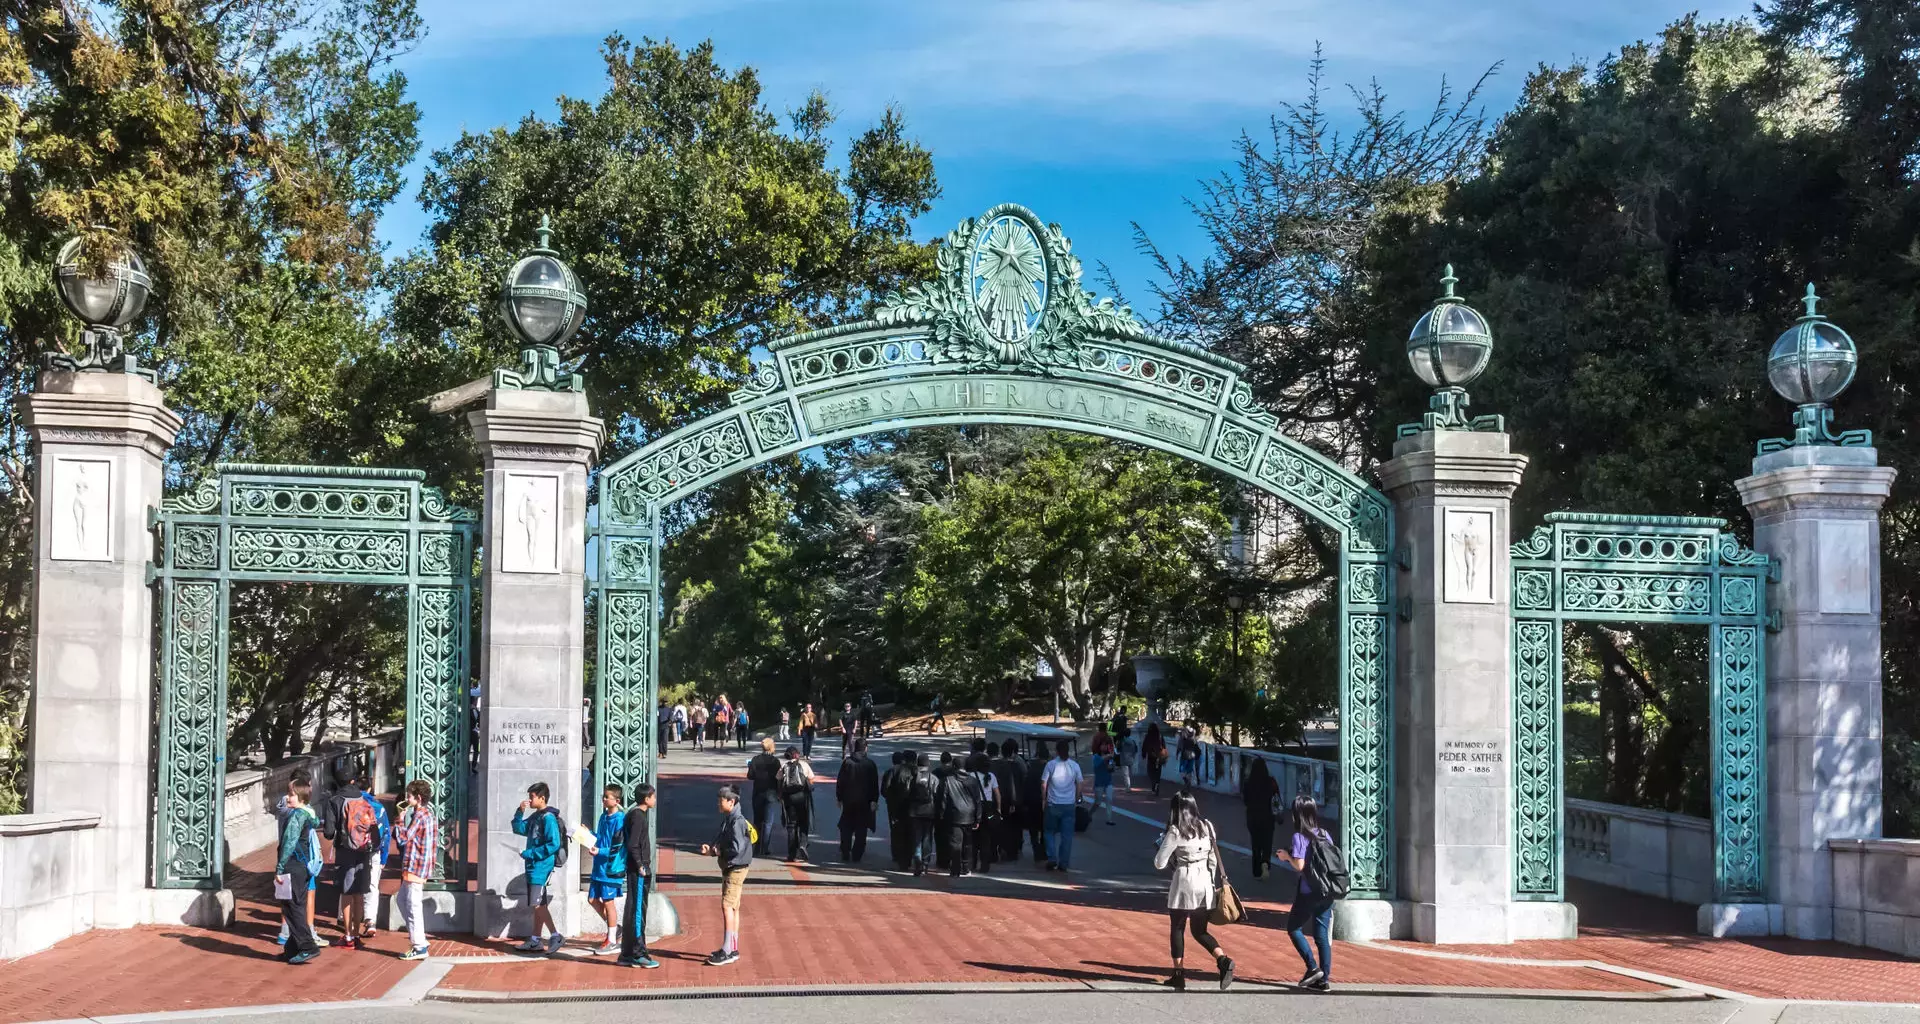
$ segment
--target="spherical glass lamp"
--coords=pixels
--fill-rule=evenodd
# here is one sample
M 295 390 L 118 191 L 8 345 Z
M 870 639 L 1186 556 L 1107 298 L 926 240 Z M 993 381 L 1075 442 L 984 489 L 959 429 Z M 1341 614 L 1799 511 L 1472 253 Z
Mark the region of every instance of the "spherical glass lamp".
M 1857 371 L 1858 355 L 1854 342 L 1846 332 L 1815 312 L 1818 298 L 1813 285 L 1809 282 L 1804 299 L 1806 313 L 1774 342 L 1768 358 L 1768 377 L 1775 391 L 1797 406 L 1823 405 L 1831 402 L 1850 385 Z
M 143 310 L 151 290 L 151 278 L 140 255 L 130 248 L 125 248 L 98 274 L 86 273 L 88 260 L 84 235 L 68 240 L 59 252 L 54 271 L 57 288 L 64 304 L 92 329 L 117 332 L 136 319 Z
M 577 330 L 586 312 L 586 298 L 573 272 L 547 245 L 551 232 L 547 217 L 543 215 L 536 248 L 516 262 L 506 275 L 501 302 L 502 318 L 526 347 L 560 349 Z
M 1457 280 L 1449 264 L 1442 279 L 1444 291 L 1432 307 L 1416 321 L 1407 341 L 1408 359 L 1416 375 L 1429 386 L 1437 389 L 1462 387 L 1476 379 L 1484 370 L 1489 360 L 1493 344 L 1490 329 L 1481 314 L 1461 301 L 1453 292 Z

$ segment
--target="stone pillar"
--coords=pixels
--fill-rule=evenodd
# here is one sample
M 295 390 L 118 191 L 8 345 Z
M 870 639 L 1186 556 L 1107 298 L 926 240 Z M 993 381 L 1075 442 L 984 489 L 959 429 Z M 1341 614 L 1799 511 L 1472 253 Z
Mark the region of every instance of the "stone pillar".
M 1512 721 L 1509 541 L 1511 500 L 1528 460 L 1510 452 L 1506 433 L 1430 429 L 1401 439 L 1380 472 L 1385 490 L 1395 503 L 1402 622 L 1397 630 L 1394 711 L 1395 856 L 1398 891 L 1395 932 L 1436 943 L 1503 943 L 1522 938 L 1571 937 L 1575 925 L 1572 904 L 1515 902 L 1512 897 Z
M 153 694 L 153 598 L 145 574 L 155 546 L 147 515 L 162 502 L 162 458 L 182 424 L 153 383 L 131 373 L 46 370 L 24 404 L 36 462 L 32 653 L 33 691 L 30 751 L 30 807 L 35 813 L 97 813 L 96 849 L 91 861 L 92 925 L 125 928 L 154 918 L 149 892 Z
M 1753 475 L 1736 482 L 1754 523 L 1754 548 L 1776 560 L 1780 579 L 1768 595 L 1782 627 L 1766 639 L 1766 677 L 1769 892 L 1781 906 L 1768 931 L 1803 938 L 1862 942 L 1861 912 L 1835 913 L 1830 838 L 1879 838 L 1882 826 L 1882 671 L 1879 513 L 1892 485 L 1896 470 L 1878 465 L 1875 449 L 1806 444 L 1759 456 L 1753 460 Z
M 604 439 L 604 423 L 589 414 L 585 396 L 579 392 L 496 389 L 489 391 L 486 408 L 468 415 L 484 464 L 481 660 L 480 844 L 476 931 L 490 936 L 525 935 L 530 919 L 522 857 L 523 839 L 511 832 L 511 821 L 530 784 L 544 781 L 568 825 L 582 820 L 586 482 L 588 470 Z M 551 880 L 555 920 L 568 934 L 577 933 L 578 847 Z

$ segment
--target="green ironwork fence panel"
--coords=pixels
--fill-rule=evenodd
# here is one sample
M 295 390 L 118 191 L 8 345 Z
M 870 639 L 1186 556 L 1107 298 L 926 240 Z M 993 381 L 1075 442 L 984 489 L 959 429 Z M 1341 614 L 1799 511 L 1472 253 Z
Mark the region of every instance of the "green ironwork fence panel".
M 1561 629 L 1553 620 L 1514 620 L 1514 826 L 1513 863 L 1515 893 L 1531 897 L 1558 898 L 1562 892 L 1563 850 L 1560 842 L 1563 805 L 1562 700 Z
M 1343 761 L 1341 815 L 1357 896 L 1391 896 L 1392 573 L 1386 567 L 1392 510 L 1384 494 L 1311 447 L 1280 432 L 1274 417 L 1255 403 L 1240 364 L 1203 350 L 1156 337 L 1126 309 L 1084 291 L 1078 261 L 1060 230 L 1009 204 L 962 223 L 936 252 L 936 279 L 887 296 L 871 319 L 777 340 L 727 408 L 662 435 L 600 472 L 597 545 L 624 533 L 647 537 L 651 562 L 645 585 L 595 584 L 602 723 L 613 701 L 644 711 L 644 722 L 603 724 L 600 739 L 619 747 L 597 757 L 603 779 L 640 778 L 635 756 L 649 761 L 657 689 L 658 523 L 661 508 L 752 466 L 834 441 L 917 426 L 1003 424 L 1065 429 L 1127 441 L 1199 462 L 1293 504 L 1340 537 L 1340 657 Z
M 1713 752 L 1716 892 L 1719 903 L 1766 902 L 1765 825 L 1766 800 L 1764 683 L 1760 629 L 1753 626 L 1717 626 L 1712 641 Z
M 365 468 L 222 464 L 191 491 L 165 500 L 152 517 L 160 549 L 150 574 L 158 589 L 162 618 L 154 877 L 160 887 L 219 888 L 224 884 L 222 829 L 226 735 L 228 597 L 232 584 L 247 582 L 349 583 L 405 588 L 408 596 L 407 777 L 431 781 L 445 840 L 438 884 L 457 885 L 465 854 L 472 582 L 478 517 L 424 484 L 421 471 Z
M 432 786 L 432 808 L 441 834 L 433 877 L 451 885 L 457 881 L 467 853 L 466 817 L 471 727 L 468 696 L 471 614 L 467 587 L 415 585 L 409 592 L 409 665 L 405 743 L 405 779 L 423 779 Z
M 1513 848 L 1514 892 L 1517 899 L 1564 899 L 1563 634 L 1567 622 L 1590 621 L 1700 625 L 1708 627 L 1712 652 L 1710 661 L 1715 901 L 1724 903 L 1765 901 L 1765 732 L 1762 630 L 1769 627 L 1765 588 L 1775 572 L 1769 558 L 1743 547 L 1721 519 L 1555 513 L 1527 539 L 1512 545 L 1514 757 Z
M 156 787 L 156 833 L 153 869 L 156 888 L 217 888 L 223 872 L 223 814 L 225 791 L 225 723 L 226 587 L 215 581 L 191 581 L 170 589 L 161 600 L 161 683 L 159 753 Z

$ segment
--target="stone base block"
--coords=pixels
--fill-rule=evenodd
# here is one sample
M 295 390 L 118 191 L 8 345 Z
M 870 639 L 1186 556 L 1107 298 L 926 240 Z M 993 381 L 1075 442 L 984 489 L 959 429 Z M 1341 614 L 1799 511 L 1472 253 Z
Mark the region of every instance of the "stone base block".
M 1502 944 L 1510 941 L 1509 924 L 1509 904 L 1453 904 L 1411 903 L 1412 936 L 1415 941 L 1439 944 Z
M 427 932 L 431 935 L 440 934 L 474 934 L 474 895 L 468 892 L 428 890 L 424 895 L 423 906 Z M 399 912 L 395 894 L 383 894 L 375 921 L 376 927 L 395 932 L 405 932 L 405 923 Z
M 223 929 L 233 924 L 235 903 L 232 890 L 149 889 L 147 922 L 155 924 L 178 924 L 196 927 Z
M 1562 902 L 1516 902 L 1509 906 L 1509 936 L 1512 941 L 1521 941 L 1543 939 L 1570 940 L 1578 937 L 1578 913 L 1576 904 Z
M 1697 914 L 1697 932 L 1716 937 L 1762 937 L 1784 934 L 1784 918 L 1782 905 L 1777 904 L 1705 904 L 1699 907 Z
M 1409 937 L 1410 925 L 1405 903 L 1382 900 L 1347 899 L 1335 902 L 1332 926 L 1333 938 L 1344 941 L 1371 941 Z

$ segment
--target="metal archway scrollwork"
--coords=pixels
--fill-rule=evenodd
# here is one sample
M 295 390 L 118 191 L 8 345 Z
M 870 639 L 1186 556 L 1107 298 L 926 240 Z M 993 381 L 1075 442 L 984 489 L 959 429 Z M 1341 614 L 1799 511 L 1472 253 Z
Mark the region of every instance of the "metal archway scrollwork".
M 465 858 L 470 622 L 477 514 L 450 503 L 415 470 L 235 464 L 222 464 L 193 491 L 168 499 L 152 515 L 159 553 L 151 572 L 160 607 L 158 768 L 153 865 L 154 884 L 162 888 L 223 888 L 225 867 L 223 821 L 227 703 L 228 604 L 231 584 L 243 582 L 345 583 L 405 587 L 408 597 L 406 776 L 431 781 L 442 838 L 435 877 L 451 884 Z
M 1762 631 L 1771 627 L 1765 588 L 1776 572 L 1770 559 L 1741 545 L 1721 519 L 1557 513 L 1511 549 L 1514 729 L 1513 875 L 1516 899 L 1564 899 L 1563 624 L 1572 621 L 1698 624 L 1709 627 L 1712 761 L 1712 835 L 1716 903 L 1765 901 L 1766 728 Z
M 593 589 L 598 626 L 597 784 L 652 781 L 657 666 L 660 508 L 765 461 L 848 437 L 925 425 L 998 423 L 1067 429 L 1125 440 L 1197 461 L 1287 500 L 1341 536 L 1342 819 L 1356 895 L 1389 896 L 1391 575 L 1386 570 L 1391 509 L 1384 495 L 1349 471 L 1276 429 L 1275 419 L 1253 401 L 1239 364 L 1202 350 L 1157 338 L 1126 309 L 1081 288 L 1081 267 L 1060 230 L 1011 203 L 962 222 L 937 251 L 935 280 L 889 295 L 870 319 L 778 340 L 727 408 L 664 435 L 601 472 Z

